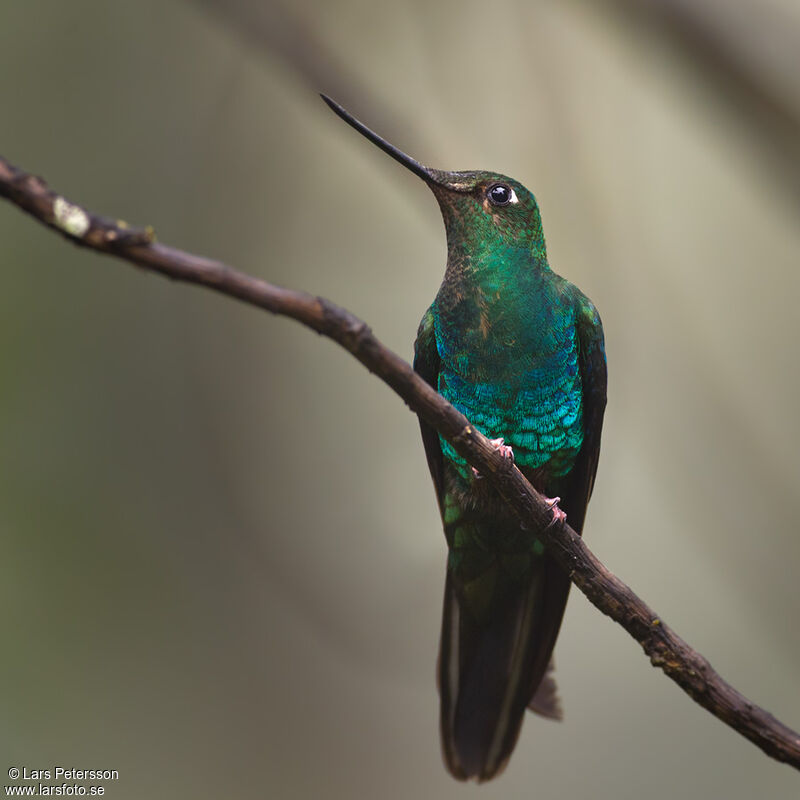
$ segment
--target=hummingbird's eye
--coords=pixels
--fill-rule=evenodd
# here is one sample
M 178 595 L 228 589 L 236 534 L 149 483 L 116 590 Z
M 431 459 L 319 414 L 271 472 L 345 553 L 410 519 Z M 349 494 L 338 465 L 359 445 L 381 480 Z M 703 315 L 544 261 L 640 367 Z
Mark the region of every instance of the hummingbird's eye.
M 512 198 L 515 199 L 513 190 L 505 184 L 495 184 L 488 190 L 487 195 L 491 203 L 496 206 L 504 206 L 512 202 Z

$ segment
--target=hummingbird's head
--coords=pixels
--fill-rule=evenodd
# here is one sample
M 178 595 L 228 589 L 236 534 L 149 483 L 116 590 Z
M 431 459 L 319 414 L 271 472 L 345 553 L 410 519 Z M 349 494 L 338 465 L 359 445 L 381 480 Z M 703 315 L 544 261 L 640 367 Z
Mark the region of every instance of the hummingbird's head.
M 535 257 L 546 263 L 545 245 L 539 209 L 534 195 L 518 182 L 500 174 L 483 171 L 451 172 L 434 169 L 423 165 L 394 146 L 361 123 L 341 106 L 326 96 L 320 95 L 335 113 L 386 153 L 423 179 L 431 189 L 439 202 L 446 228 L 449 248 L 510 248 L 531 250 Z
M 501 174 L 484 171 L 464 172 L 447 172 L 430 169 L 426 181 L 439 202 L 447 233 L 449 246 L 476 247 L 484 245 L 491 247 L 506 246 L 533 250 L 535 255 L 545 258 L 545 248 L 540 214 L 537 202 L 533 194 L 517 181 Z

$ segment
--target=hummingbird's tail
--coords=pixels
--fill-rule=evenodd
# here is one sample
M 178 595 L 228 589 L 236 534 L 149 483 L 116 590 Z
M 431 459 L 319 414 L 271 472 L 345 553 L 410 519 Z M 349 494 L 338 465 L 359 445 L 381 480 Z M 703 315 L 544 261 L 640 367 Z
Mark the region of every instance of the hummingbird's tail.
M 493 603 L 487 619 L 479 620 L 470 611 L 458 579 L 447 570 L 438 672 L 441 706 L 440 724 L 444 759 L 449 770 L 457 779 L 489 780 L 503 769 L 516 744 L 526 707 L 552 719 L 561 719 L 561 710 L 552 673 L 551 654 L 560 625 L 569 584 L 565 576 L 546 555 L 535 559 L 528 575 L 498 603 Z

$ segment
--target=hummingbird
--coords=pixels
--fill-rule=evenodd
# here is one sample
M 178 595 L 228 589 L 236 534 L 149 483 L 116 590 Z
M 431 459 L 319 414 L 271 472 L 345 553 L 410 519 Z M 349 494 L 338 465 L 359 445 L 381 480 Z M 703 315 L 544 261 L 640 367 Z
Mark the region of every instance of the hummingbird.
M 426 183 L 438 201 L 446 232 L 448 255 L 443 283 L 420 323 L 414 349 L 414 370 L 487 436 L 550 503 L 554 522 L 564 519 L 580 535 L 595 478 L 606 399 L 607 372 L 602 323 L 594 304 L 576 287 L 549 268 L 539 207 L 533 194 L 516 180 L 490 171 L 444 171 L 424 166 L 373 132 L 332 99 L 321 96 L 337 115 Z M 546 718 L 561 719 L 562 713 L 553 673 L 552 655 L 571 584 L 566 574 L 546 551 L 537 530 L 521 522 L 489 484 L 435 429 L 420 419 L 423 444 L 438 503 L 448 550 L 438 669 L 442 752 L 447 769 L 457 779 L 487 781 L 503 770 L 515 746 L 527 708 Z

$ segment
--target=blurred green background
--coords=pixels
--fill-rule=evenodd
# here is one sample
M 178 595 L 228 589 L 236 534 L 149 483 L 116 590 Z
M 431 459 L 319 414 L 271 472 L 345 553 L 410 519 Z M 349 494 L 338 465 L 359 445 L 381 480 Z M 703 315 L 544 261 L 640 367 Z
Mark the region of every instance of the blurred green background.
M 337 2 L 8 0 L 0 5 L 0 153 L 94 211 L 155 227 L 161 241 L 226 261 L 267 280 L 327 296 L 367 320 L 384 342 L 409 359 L 417 323 L 442 278 L 446 244 L 435 201 L 422 184 L 335 118 L 315 94 L 327 91 L 400 147 L 434 167 L 498 169 L 525 182 L 540 199 L 552 266 L 592 297 L 603 315 L 609 359 L 609 402 L 599 474 L 585 532 L 592 549 L 744 693 L 794 727 L 800 726 L 797 572 L 800 568 L 800 367 L 796 350 L 800 280 L 800 9 L 794 0 L 539 2 Z M 529 717 L 505 775 L 480 790 L 451 780 L 440 761 L 435 676 L 445 548 L 415 419 L 398 398 L 337 347 L 292 323 L 69 246 L 7 204 L 0 205 L 0 606 L 1 768 L 117 768 L 121 780 L 105 784 L 108 798 L 316 797 L 691 798 L 796 798 L 799 779 L 698 707 L 649 664 L 631 638 L 573 591 L 556 654 L 566 718 L 560 725 Z

